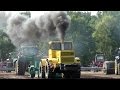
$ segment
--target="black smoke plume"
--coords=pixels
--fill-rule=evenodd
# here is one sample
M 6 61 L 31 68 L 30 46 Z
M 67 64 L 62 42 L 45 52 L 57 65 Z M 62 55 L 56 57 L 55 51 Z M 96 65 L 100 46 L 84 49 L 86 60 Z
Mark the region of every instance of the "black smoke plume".
M 49 39 L 49 37 L 53 37 L 57 38 L 56 37 L 61 41 L 63 42 L 64 40 L 66 30 L 69 28 L 70 24 L 70 18 L 67 14 L 66 12 L 62 11 L 52 11 L 48 13 L 45 13 L 45 14 L 35 18 L 28 18 L 22 15 L 18 15 L 9 17 L 9 19 L 7 21 L 7 32 L 6 32 L 10 38 L 13 44 L 17 47 L 21 46 L 22 45 L 36 45 L 38 42 L 43 41 Z

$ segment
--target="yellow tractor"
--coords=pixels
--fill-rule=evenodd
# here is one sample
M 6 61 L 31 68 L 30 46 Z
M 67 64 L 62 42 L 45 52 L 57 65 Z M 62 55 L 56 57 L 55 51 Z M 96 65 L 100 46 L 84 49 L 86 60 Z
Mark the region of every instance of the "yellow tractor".
M 39 77 L 42 78 L 59 78 L 57 77 L 62 78 L 80 78 L 81 74 L 81 68 L 80 59 L 77 57 L 75 57 L 75 53 L 73 49 L 73 45 L 72 42 L 68 41 L 64 41 L 63 43 L 59 41 L 50 41 L 49 44 L 48 57 L 43 59 L 42 58 L 39 64 Z

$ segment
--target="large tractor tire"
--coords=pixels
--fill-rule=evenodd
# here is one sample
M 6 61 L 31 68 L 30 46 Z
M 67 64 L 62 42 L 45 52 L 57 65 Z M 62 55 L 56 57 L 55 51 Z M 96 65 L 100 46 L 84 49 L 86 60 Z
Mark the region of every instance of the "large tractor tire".
M 51 79 L 55 79 L 56 77 L 56 72 L 57 71 L 53 70 L 53 68 L 50 68 L 49 62 L 48 64 L 48 78 Z
M 81 66 L 78 65 L 79 69 L 78 67 L 78 70 L 76 70 L 70 73 L 71 74 L 71 78 L 75 79 L 79 79 L 81 76 Z
M 64 78 L 67 79 L 79 79 L 81 76 L 81 71 L 69 71 L 64 73 Z
M 46 61 L 44 69 L 45 71 L 44 70 L 45 74 L 45 78 L 48 79 L 49 73 L 49 66 L 47 61 Z
M 45 67 L 43 65 L 42 70 L 42 77 L 44 80 L 45 76 Z
M 42 65 L 42 62 L 40 62 L 39 67 L 40 67 L 39 70 L 39 77 L 42 78 L 48 79 L 49 77 L 49 66 L 47 60 L 45 64 L 46 65 Z
M 26 64 L 24 60 L 20 59 L 18 61 L 18 75 L 25 75 L 26 68 Z
M 80 71 L 76 71 L 76 72 L 71 73 L 72 78 L 75 79 L 79 79 L 81 74 Z
M 64 79 L 68 79 L 71 78 L 71 73 L 69 72 L 64 72 Z
M 53 69 L 49 69 L 49 73 L 48 78 L 50 79 L 54 79 L 56 77 L 56 73 L 51 70 Z
M 40 79 L 45 78 L 45 66 L 44 68 L 41 61 L 39 64 L 39 77 L 42 78 Z

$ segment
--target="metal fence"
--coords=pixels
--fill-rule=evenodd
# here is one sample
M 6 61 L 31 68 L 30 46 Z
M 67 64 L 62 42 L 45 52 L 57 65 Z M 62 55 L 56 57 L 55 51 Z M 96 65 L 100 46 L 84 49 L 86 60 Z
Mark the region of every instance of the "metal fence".
M 104 68 L 102 67 L 81 67 L 81 71 L 89 71 L 94 70 L 94 71 L 98 70 L 102 70 Z

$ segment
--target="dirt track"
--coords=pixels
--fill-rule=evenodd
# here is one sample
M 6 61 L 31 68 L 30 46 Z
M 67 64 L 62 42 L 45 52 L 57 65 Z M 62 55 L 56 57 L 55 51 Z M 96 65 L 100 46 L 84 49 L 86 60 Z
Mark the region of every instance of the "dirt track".
M 92 79 L 90 78 L 95 79 L 120 79 L 120 75 L 116 75 L 114 74 L 106 75 L 102 73 L 104 72 L 81 72 L 81 78 L 90 79 L 88 78 Z
M 120 75 L 113 75 L 115 74 L 108 75 L 104 75 L 103 72 L 81 72 L 81 79 L 120 79 Z M 28 73 L 25 74 L 25 76 L 19 76 L 15 74 L 15 72 L 8 73 L 6 72 L 0 72 L 0 79 L 31 79 Z M 37 79 L 36 77 L 35 79 Z
M 29 75 L 27 74 L 24 76 L 19 76 L 14 73 L 16 72 L 9 72 L 11 73 L 3 72 L 0 71 L 0 79 L 30 79 Z

